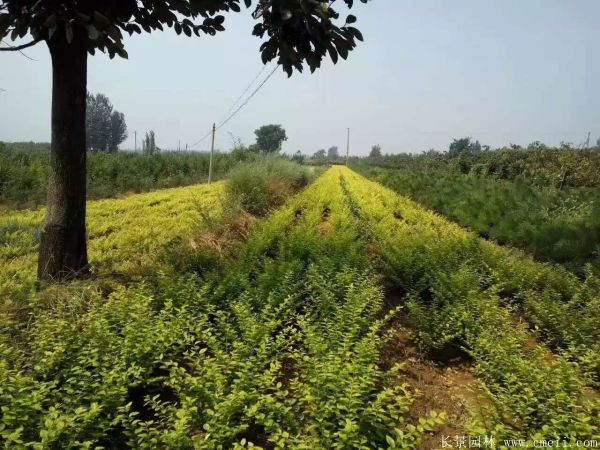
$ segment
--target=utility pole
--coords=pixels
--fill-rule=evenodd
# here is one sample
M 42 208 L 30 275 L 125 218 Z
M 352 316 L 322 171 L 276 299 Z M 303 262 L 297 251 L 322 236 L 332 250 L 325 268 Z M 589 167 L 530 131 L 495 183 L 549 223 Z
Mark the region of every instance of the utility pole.
M 134 131 L 134 136 L 135 142 L 134 147 L 134 151 L 137 152 L 137 131 Z
M 214 149 L 215 137 L 216 127 L 214 123 L 213 124 L 212 133 L 212 137 L 211 150 L 209 162 L 209 167 L 208 184 L 210 184 L 212 180 L 212 168 Z
M 181 150 L 181 144 L 179 139 L 178 141 L 178 152 L 182 151 Z
M 347 131 L 347 148 L 346 163 L 346 167 L 348 167 L 349 156 L 350 138 L 350 128 L 348 128 Z
M 590 138 L 591 132 L 588 132 L 587 138 L 586 140 L 583 148 L 586 149 L 590 148 L 589 147 Z

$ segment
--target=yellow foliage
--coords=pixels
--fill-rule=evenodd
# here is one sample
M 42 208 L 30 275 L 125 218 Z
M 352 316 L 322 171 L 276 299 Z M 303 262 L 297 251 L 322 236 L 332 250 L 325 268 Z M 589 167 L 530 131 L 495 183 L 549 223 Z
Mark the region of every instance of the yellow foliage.
M 220 198 L 223 193 L 224 183 L 218 182 L 211 185 L 200 185 L 162 190 L 115 199 L 88 201 L 88 238 L 89 260 L 95 272 L 100 274 L 115 273 L 131 276 L 145 273 L 157 268 L 157 256 L 169 242 L 187 235 L 203 214 L 218 214 L 221 208 Z M 35 281 L 38 243 L 45 209 L 23 211 L 4 211 L 0 219 L 0 271 L 0 297 L 9 299 L 13 295 L 30 291 Z

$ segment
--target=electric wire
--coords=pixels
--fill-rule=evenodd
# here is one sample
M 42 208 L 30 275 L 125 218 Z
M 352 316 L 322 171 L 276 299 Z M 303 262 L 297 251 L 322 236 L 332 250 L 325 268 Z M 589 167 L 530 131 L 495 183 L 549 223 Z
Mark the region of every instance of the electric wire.
M 243 102 L 234 110 L 235 106 L 239 101 L 249 90 L 255 82 L 265 70 L 267 66 L 264 66 L 250 84 L 233 104 L 226 114 L 230 114 L 216 126 L 216 131 L 225 125 L 242 110 L 269 80 L 274 74 L 279 66 L 277 64 L 267 76 Z M 201 138 L 189 147 L 193 147 L 201 143 L 211 135 L 213 129 L 211 129 Z

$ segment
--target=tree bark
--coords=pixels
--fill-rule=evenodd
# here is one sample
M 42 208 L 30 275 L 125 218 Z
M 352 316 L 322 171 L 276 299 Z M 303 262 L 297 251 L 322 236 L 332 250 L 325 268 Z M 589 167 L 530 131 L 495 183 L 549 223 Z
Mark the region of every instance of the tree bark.
M 55 36 L 48 44 L 52 62 L 53 74 L 51 133 L 51 153 L 49 170 L 46 217 L 41 239 L 38 267 L 38 278 L 44 280 L 65 280 L 89 276 L 86 239 L 86 129 L 85 125 L 87 82 L 87 52 L 85 46 L 75 38 L 70 44 L 61 36 Z

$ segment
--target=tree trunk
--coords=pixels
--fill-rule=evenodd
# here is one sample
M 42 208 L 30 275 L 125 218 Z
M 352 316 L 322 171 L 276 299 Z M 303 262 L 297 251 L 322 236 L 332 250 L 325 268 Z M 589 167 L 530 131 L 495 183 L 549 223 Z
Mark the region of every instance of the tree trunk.
M 51 153 L 49 170 L 46 217 L 41 239 L 38 267 L 38 278 L 45 280 L 65 280 L 84 277 L 89 274 L 87 255 L 86 234 L 86 131 L 85 125 L 87 81 L 87 52 L 83 44 L 76 38 L 69 45 L 63 36 L 56 36 L 48 42 L 52 62 L 53 72 L 51 143 Z

